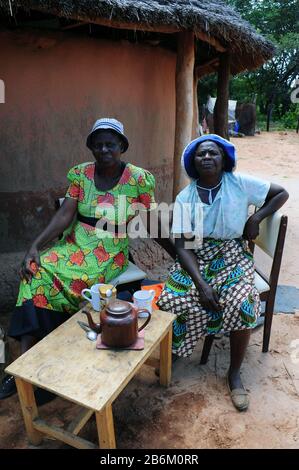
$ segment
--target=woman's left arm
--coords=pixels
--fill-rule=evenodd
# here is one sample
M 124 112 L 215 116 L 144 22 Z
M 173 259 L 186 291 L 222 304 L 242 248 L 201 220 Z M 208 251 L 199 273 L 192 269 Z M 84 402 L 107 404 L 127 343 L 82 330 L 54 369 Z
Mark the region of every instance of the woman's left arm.
M 268 193 L 266 197 L 265 202 L 261 208 L 257 210 L 254 214 L 250 216 L 246 223 L 244 228 L 243 237 L 248 240 L 252 240 L 256 239 L 259 234 L 259 225 L 263 219 L 275 212 L 286 202 L 289 196 L 288 192 L 284 188 L 277 184 L 271 183 Z

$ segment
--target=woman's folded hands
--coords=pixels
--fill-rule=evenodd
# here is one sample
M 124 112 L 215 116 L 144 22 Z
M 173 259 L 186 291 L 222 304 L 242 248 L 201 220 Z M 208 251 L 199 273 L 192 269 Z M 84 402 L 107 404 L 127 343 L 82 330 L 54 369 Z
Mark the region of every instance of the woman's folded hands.
M 207 283 L 203 281 L 201 283 L 196 286 L 198 291 L 199 296 L 201 305 L 207 310 L 210 311 L 214 311 L 218 312 L 222 310 L 222 308 L 221 303 L 220 303 L 218 294 L 215 289 L 214 289 Z

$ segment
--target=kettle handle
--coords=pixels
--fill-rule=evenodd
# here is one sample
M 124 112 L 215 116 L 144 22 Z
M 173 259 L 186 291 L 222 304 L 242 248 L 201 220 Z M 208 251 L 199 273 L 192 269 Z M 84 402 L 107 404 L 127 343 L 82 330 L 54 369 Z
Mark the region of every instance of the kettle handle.
M 144 312 L 148 313 L 148 316 L 146 320 L 142 326 L 138 328 L 138 332 L 139 332 L 143 329 L 145 328 L 145 327 L 149 322 L 151 318 L 151 313 L 146 309 L 138 309 L 137 311 L 137 315 L 138 314 L 142 312 Z

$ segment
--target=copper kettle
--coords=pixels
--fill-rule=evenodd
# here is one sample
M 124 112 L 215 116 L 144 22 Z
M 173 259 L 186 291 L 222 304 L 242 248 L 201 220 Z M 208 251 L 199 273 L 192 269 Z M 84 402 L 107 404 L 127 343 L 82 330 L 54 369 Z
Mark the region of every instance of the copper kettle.
M 100 313 L 100 323 L 94 323 L 90 313 L 85 310 L 81 311 L 87 315 L 90 328 L 99 334 L 101 333 L 102 342 L 109 347 L 123 348 L 132 345 L 137 340 L 138 332 L 142 330 L 149 322 L 151 318 L 151 315 L 149 311 L 145 309 L 137 309 L 128 302 L 119 300 L 111 300 Z M 138 314 L 141 312 L 147 312 L 148 316 L 144 324 L 138 328 Z

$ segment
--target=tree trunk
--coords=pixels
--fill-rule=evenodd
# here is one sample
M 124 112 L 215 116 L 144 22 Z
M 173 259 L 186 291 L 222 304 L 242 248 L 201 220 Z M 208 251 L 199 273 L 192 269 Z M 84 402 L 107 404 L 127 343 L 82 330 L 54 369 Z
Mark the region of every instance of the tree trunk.
M 272 103 L 270 104 L 269 104 L 267 112 L 267 124 L 266 129 L 268 133 L 270 129 L 271 115 L 272 117 L 273 105 Z
M 270 124 L 273 110 L 276 93 L 275 91 L 271 94 L 267 107 L 267 124 L 266 129 L 268 133 L 270 129 Z
M 190 32 L 183 32 L 178 34 L 177 62 L 176 67 L 176 111 L 175 134 L 174 161 L 173 182 L 173 200 L 184 184 L 184 180 L 181 173 L 181 156 L 184 149 L 191 140 L 192 136 L 193 112 L 193 89 L 194 85 L 193 81 L 194 67 L 194 34 Z
M 227 139 L 229 138 L 228 131 L 228 112 L 229 90 L 230 68 L 230 56 L 229 52 L 227 52 L 220 55 L 218 72 L 217 91 L 217 97 L 214 109 L 214 132 L 219 135 Z

